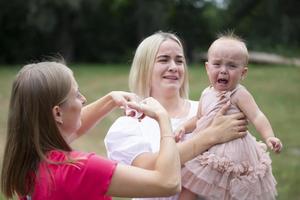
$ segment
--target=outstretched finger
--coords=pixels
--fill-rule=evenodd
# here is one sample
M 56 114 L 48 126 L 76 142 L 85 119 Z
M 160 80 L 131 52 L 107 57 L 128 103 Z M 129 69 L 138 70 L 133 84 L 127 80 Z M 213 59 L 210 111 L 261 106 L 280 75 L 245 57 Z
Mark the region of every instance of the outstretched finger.
M 248 132 L 246 131 L 241 131 L 243 132 L 239 132 L 239 135 L 243 137 L 244 136 L 246 136 Z
M 141 104 L 140 104 L 136 102 L 127 102 L 127 106 L 132 109 L 137 110 L 139 112 L 140 112 L 142 108 L 141 109 Z
M 125 95 L 123 100 L 127 103 L 128 102 L 140 102 L 140 99 L 136 94 L 132 93 L 126 93 L 126 95 Z
M 247 126 L 243 125 L 242 126 L 238 126 L 237 129 L 237 131 L 242 132 L 246 132 L 248 130 Z
M 241 126 L 247 126 L 248 124 L 248 120 L 247 120 L 244 118 L 239 118 L 241 119 L 237 118 L 236 125 Z
M 245 119 L 245 116 L 242 112 L 237 113 L 231 114 L 231 117 L 234 119 Z M 246 121 L 247 120 L 245 120 L 245 121 Z
M 216 116 L 221 116 L 225 114 L 228 110 L 230 106 L 230 101 L 227 101 L 221 108 L 217 113 Z

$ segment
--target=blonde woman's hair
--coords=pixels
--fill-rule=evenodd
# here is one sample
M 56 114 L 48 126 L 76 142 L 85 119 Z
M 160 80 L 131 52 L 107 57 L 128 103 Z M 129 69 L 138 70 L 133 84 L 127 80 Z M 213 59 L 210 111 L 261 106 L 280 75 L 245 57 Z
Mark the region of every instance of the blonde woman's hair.
M 52 113 L 52 109 L 55 105 L 59 105 L 65 101 L 72 87 L 73 75 L 71 70 L 64 65 L 56 62 L 39 62 L 41 63 L 30 64 L 23 67 L 17 75 L 12 86 L 10 102 L 7 131 L 7 136 L 1 176 L 1 190 L 6 197 L 11 198 L 16 194 L 23 196 L 29 194 L 33 189 L 36 172 L 40 161 L 45 160 L 47 152 L 51 150 L 59 150 L 67 152 L 71 151 L 71 147 L 66 142 L 60 133 L 58 129 Z
M 160 31 L 144 39 L 140 44 L 137 49 L 132 63 L 130 72 L 129 77 L 129 88 L 130 90 L 143 98 L 149 97 L 151 90 L 151 78 L 156 56 L 158 52 L 160 46 L 164 41 L 168 40 L 172 40 L 176 42 L 183 49 L 182 43 L 178 37 L 174 33 L 162 32 Z M 188 82 L 188 75 L 187 66 L 184 58 L 184 67 L 185 69 L 183 85 L 180 89 L 180 96 L 184 98 L 188 98 L 189 87 Z

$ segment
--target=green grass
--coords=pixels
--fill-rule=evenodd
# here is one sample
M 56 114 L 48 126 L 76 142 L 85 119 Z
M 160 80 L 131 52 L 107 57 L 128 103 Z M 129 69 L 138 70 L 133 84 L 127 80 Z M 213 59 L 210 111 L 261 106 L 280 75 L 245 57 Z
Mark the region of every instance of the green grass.
M 283 151 L 280 155 L 270 154 L 272 158 L 273 173 L 277 180 L 278 184 L 278 199 L 283 200 L 296 199 L 300 200 L 300 192 L 299 188 L 300 182 L 300 136 L 299 132 L 300 128 L 300 68 L 289 66 L 275 66 L 258 65 L 254 66 L 250 66 L 248 76 L 243 83 L 253 95 L 261 109 L 269 119 L 276 134 L 282 141 L 284 145 Z M 80 90 L 90 102 L 112 90 L 128 90 L 127 83 L 127 78 L 129 71 L 129 67 L 109 65 L 99 67 L 96 65 L 82 65 L 73 66 L 75 76 L 80 86 Z M 92 151 L 105 156 L 105 150 L 103 140 L 105 134 L 112 123 L 118 116 L 122 114 L 120 111 L 114 111 L 88 134 L 76 141 L 73 145 L 74 148 L 86 151 Z M 1 67 L 0 73 L 0 157 L 2 163 L 2 158 L 4 146 L 7 114 L 11 84 L 14 77 L 18 69 L 17 67 L 8 69 Z M 189 71 L 190 79 L 190 99 L 197 100 L 202 90 L 207 86 L 208 82 L 203 66 L 192 66 Z M 251 132 L 259 138 L 259 136 L 250 125 Z M 0 199 L 5 199 L 3 198 L 0 193 Z M 113 198 L 121 200 L 121 198 Z

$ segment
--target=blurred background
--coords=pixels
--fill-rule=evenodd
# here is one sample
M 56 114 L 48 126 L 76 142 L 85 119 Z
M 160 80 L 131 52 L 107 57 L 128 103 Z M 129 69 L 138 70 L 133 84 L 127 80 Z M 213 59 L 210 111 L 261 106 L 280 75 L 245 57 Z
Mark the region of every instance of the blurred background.
M 172 0 L 25 0 L 0 0 L 0 63 L 22 63 L 37 59 L 43 55 L 60 54 L 69 62 L 87 62 L 116 63 L 128 62 L 128 58 L 131 58 L 138 43 L 145 37 L 159 30 L 176 32 L 184 41 L 187 55 L 190 62 L 196 61 L 199 56 L 199 51 L 205 51 L 218 32 L 233 30 L 247 41 L 249 50 L 277 53 L 286 56 L 294 56 L 299 55 L 300 31 L 300 2 L 296 0 Z
M 273 172 L 278 184 L 278 200 L 300 200 L 300 133 L 300 60 L 300 1 L 292 0 L 137 0 L 0 0 L 0 162 L 1 166 L 6 134 L 6 125 L 11 85 L 16 73 L 24 64 L 41 60 L 50 56 L 62 56 L 73 70 L 82 92 L 90 102 L 113 90 L 128 90 L 127 82 L 130 65 L 136 48 L 142 39 L 160 30 L 174 32 L 183 40 L 189 66 L 190 98 L 194 100 L 198 100 L 200 93 L 208 84 L 206 74 L 203 63 L 208 46 L 215 39 L 217 34 L 232 30 L 238 35 L 245 39 L 250 53 L 250 62 L 248 76 L 243 83 L 253 95 L 261 109 L 269 119 L 277 136 L 282 140 L 284 147 L 283 151 L 279 156 L 271 153 Z M 101 155 L 106 156 L 103 139 L 110 126 L 116 118 L 124 113 L 117 109 L 92 130 L 73 144 L 73 148 L 85 151 L 93 151 Z M 249 129 L 260 141 L 260 137 L 250 124 Z M 0 192 L 0 200 L 4 199 Z M 123 198 L 113 198 L 118 200 Z

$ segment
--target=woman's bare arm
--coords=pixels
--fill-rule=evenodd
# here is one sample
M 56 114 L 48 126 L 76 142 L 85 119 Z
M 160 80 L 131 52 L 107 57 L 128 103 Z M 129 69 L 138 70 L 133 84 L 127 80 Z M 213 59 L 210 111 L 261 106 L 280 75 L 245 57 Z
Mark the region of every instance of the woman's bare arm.
M 173 136 L 168 114 L 157 101 L 152 98 L 149 98 L 143 101 L 144 104 L 139 108 L 134 106 L 139 112 L 143 112 L 148 116 L 154 118 L 159 123 L 161 135 L 160 148 L 159 152 L 156 155 L 156 159 L 153 164 L 153 170 L 148 170 L 130 166 L 118 165 L 113 176 L 108 192 L 109 195 L 127 197 L 142 197 L 165 196 L 170 196 L 180 191 L 181 186 L 180 165 L 180 161 L 177 147 Z M 155 110 L 155 114 L 152 112 L 148 112 L 150 108 Z
M 227 103 L 218 113 L 214 119 L 213 123 L 207 128 L 203 130 L 190 139 L 177 144 L 179 152 L 181 165 L 188 161 L 192 159 L 198 155 L 202 153 L 214 145 L 219 143 L 223 143 L 237 138 L 242 137 L 246 134 L 247 126 L 247 122 L 244 118 L 244 113 L 238 113 L 230 115 L 224 115 L 228 108 L 230 104 Z M 131 165 L 141 167 L 147 169 L 153 169 L 155 162 L 157 158 L 157 153 L 143 153 L 135 158 Z
M 92 128 L 99 122 L 109 113 L 116 108 L 120 107 L 121 106 L 125 106 L 126 103 L 130 101 L 134 101 L 136 97 L 137 96 L 135 94 L 121 91 L 113 91 L 93 102 L 89 104 L 82 109 L 81 118 L 82 123 L 80 128 L 73 136 L 71 140 L 73 140 L 79 137 L 85 133 Z

